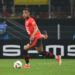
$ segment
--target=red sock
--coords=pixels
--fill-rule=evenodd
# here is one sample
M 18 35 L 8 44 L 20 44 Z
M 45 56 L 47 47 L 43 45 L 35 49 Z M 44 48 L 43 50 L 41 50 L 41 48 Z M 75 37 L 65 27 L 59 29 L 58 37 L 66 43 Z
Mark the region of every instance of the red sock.
M 57 55 L 57 61 L 58 63 L 60 59 L 60 55 Z
M 29 64 L 29 55 L 27 54 L 28 55 L 24 55 L 25 60 L 26 64 Z

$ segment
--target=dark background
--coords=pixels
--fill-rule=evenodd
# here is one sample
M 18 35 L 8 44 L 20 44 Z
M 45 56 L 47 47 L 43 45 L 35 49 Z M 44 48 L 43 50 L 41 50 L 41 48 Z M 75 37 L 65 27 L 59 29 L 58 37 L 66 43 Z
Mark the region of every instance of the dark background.
M 53 40 L 58 40 L 57 35 L 57 25 L 60 24 L 60 40 L 73 40 L 73 37 L 75 33 L 75 19 L 35 19 L 37 23 L 39 28 L 41 31 L 42 33 L 45 29 L 48 33 L 48 37 L 49 35 L 48 39 Z M 27 35 L 28 36 L 25 30 L 25 23 L 24 25 L 25 20 L 23 19 L 17 19 L 19 20 L 15 20 L 15 21 L 20 23 L 22 25 L 18 25 L 17 23 L 17 26 L 12 24 L 8 22 L 7 21 L 8 27 L 8 32 L 13 34 L 13 35 L 12 35 L 9 34 L 10 39 L 16 39 L 18 38 L 14 37 L 16 36 L 19 37 L 19 39 L 26 39 L 25 35 Z M 23 27 L 23 30 L 19 28 L 22 27 Z M 14 36 L 12 36 L 14 35 L 16 35 Z M 18 26 L 20 27 L 17 27 Z M 14 29 L 16 30 L 13 30 Z

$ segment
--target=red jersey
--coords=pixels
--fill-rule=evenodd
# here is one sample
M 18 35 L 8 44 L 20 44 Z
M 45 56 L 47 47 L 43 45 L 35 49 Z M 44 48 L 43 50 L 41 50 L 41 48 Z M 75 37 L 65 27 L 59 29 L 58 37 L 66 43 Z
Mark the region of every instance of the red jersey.
M 26 20 L 25 23 L 26 30 L 27 32 L 30 36 L 31 37 L 34 31 L 34 26 L 36 26 L 37 25 L 35 21 L 32 17 L 28 17 L 30 18 Z M 36 34 L 33 36 L 36 38 L 41 38 L 41 34 L 39 30 L 38 30 Z

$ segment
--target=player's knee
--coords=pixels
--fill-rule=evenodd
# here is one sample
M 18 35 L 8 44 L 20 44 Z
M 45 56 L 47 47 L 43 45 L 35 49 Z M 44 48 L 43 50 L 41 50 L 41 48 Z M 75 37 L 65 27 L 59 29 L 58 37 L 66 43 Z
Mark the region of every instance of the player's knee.
M 25 45 L 24 50 L 27 50 L 27 46 L 26 47 Z
M 39 53 L 43 52 L 43 50 L 38 50 L 38 54 Z
M 29 50 L 31 47 L 28 43 L 24 48 L 24 50 Z

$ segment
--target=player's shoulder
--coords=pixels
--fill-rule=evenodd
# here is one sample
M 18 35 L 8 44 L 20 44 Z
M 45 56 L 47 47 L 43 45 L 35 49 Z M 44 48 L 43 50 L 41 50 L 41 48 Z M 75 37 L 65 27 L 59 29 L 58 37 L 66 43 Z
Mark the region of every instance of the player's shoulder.
M 30 21 L 34 21 L 36 20 L 32 17 L 30 17 Z

